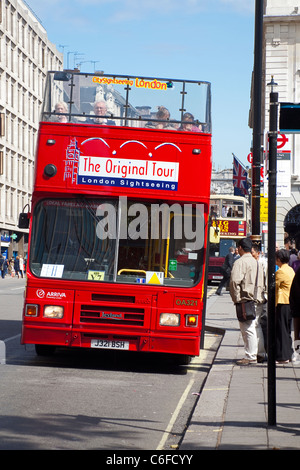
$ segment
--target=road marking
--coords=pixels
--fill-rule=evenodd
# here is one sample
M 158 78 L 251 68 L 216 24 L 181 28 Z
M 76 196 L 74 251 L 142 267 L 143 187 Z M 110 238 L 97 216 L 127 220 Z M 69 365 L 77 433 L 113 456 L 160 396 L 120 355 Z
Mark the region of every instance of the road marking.
M 6 364 L 6 347 L 4 341 L 0 341 L 0 364 Z
M 198 370 L 193 370 L 188 372 L 192 374 L 192 376 L 178 403 L 165 431 L 159 444 L 156 450 L 164 450 L 164 446 L 172 430 L 174 424 L 185 401 L 195 381 L 195 375 L 197 371 Z M 205 349 L 201 351 L 201 359 L 200 356 L 198 357 L 199 361 L 197 364 L 201 363 L 206 357 L 208 353 Z
M 216 292 L 217 288 L 216 286 L 212 287 L 209 287 L 207 292 L 207 296 L 208 298 L 212 296 Z
M 15 288 L 1 289 L 0 290 L 0 294 L 7 294 L 9 290 L 10 293 L 10 291 L 21 290 L 21 289 L 24 290 L 24 287 L 19 287 Z
M 4 339 L 3 342 L 6 343 L 12 340 L 19 338 L 21 335 L 22 334 L 17 334 L 19 335 L 16 335 L 12 337 Z
M 187 386 L 180 399 L 171 419 L 168 424 L 168 425 L 156 450 L 164 450 L 164 445 L 171 432 L 173 426 L 177 418 L 182 406 L 185 401 L 187 396 L 190 391 L 192 386 L 194 383 L 194 378 L 191 378 L 188 385 Z
M 20 338 L 21 334 L 19 334 L 12 337 L 4 339 L 5 340 L 0 340 L 0 364 L 6 364 L 6 343 L 10 341 L 15 339 Z

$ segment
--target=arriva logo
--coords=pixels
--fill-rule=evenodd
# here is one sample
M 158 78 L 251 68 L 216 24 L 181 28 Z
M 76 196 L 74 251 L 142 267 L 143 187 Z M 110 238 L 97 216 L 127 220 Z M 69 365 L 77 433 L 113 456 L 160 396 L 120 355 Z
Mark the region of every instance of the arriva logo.
M 59 299 L 66 298 L 66 294 L 64 292 L 60 293 L 62 292 L 47 292 L 46 297 L 46 298 L 51 299 L 51 298 L 54 299 L 52 298 Z
M 45 292 L 43 289 L 37 289 L 36 292 L 37 297 L 41 298 L 52 299 L 61 299 L 66 298 L 66 293 L 62 292 L 52 292 L 50 291 L 46 293 Z

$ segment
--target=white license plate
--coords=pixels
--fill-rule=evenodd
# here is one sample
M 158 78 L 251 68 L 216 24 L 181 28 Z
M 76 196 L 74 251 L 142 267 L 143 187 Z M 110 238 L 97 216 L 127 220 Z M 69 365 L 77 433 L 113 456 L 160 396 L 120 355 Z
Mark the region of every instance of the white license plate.
M 223 279 L 223 276 L 213 276 L 213 279 L 218 279 L 216 280 L 221 279 L 219 280 Z
M 129 350 L 129 341 L 113 340 L 93 339 L 91 341 L 91 348 L 113 349 Z

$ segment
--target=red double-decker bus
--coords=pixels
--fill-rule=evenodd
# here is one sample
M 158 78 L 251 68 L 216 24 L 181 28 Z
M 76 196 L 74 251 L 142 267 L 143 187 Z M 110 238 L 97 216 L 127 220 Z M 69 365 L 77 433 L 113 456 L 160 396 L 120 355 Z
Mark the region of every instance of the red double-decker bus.
M 204 329 L 206 259 L 211 173 L 210 83 L 206 82 L 81 73 L 74 71 L 48 72 L 37 146 L 33 194 L 30 212 L 21 214 L 19 227 L 29 223 L 29 246 L 21 344 L 35 344 L 37 354 L 49 354 L 59 347 L 94 348 L 169 353 L 185 358 L 199 354 L 201 339 Z
M 210 241 L 209 256 L 208 281 L 220 281 L 223 277 L 222 266 L 229 251 L 229 247 L 236 247 L 239 240 L 248 236 L 250 229 L 250 209 L 248 200 L 244 197 L 225 194 L 211 195 L 210 209 L 211 215 L 211 230 L 212 234 L 216 239 L 212 237 Z

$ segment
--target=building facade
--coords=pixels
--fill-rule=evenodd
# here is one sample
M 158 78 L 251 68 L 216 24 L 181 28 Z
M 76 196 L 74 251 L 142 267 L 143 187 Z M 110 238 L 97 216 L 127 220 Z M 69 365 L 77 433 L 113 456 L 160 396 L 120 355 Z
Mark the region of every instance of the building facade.
M 263 88 L 265 92 L 264 119 L 264 130 L 265 134 L 264 147 L 267 151 L 267 134 L 269 127 L 269 94 L 271 90 L 268 86 L 273 75 L 274 81 L 278 85 L 274 91 L 278 92 L 280 103 L 287 102 L 300 103 L 300 5 L 299 0 L 265 0 L 264 7 L 264 67 Z M 293 240 L 297 232 L 300 232 L 300 134 L 287 134 L 283 136 L 279 134 L 278 139 L 277 182 L 277 207 L 276 234 L 279 245 L 283 247 L 289 238 Z
M 232 195 L 234 194 L 233 179 L 233 172 L 232 168 L 226 169 L 220 169 L 216 170 L 213 164 L 211 179 L 211 194 L 225 194 Z
M 18 229 L 18 216 L 25 206 L 30 203 L 33 181 L 34 159 L 40 113 L 47 70 L 61 70 L 63 66 L 63 54 L 58 51 L 55 45 L 48 40 L 46 32 L 41 23 L 24 0 L 0 0 L 0 218 L 1 252 L 10 259 L 14 254 L 26 254 L 26 235 Z

